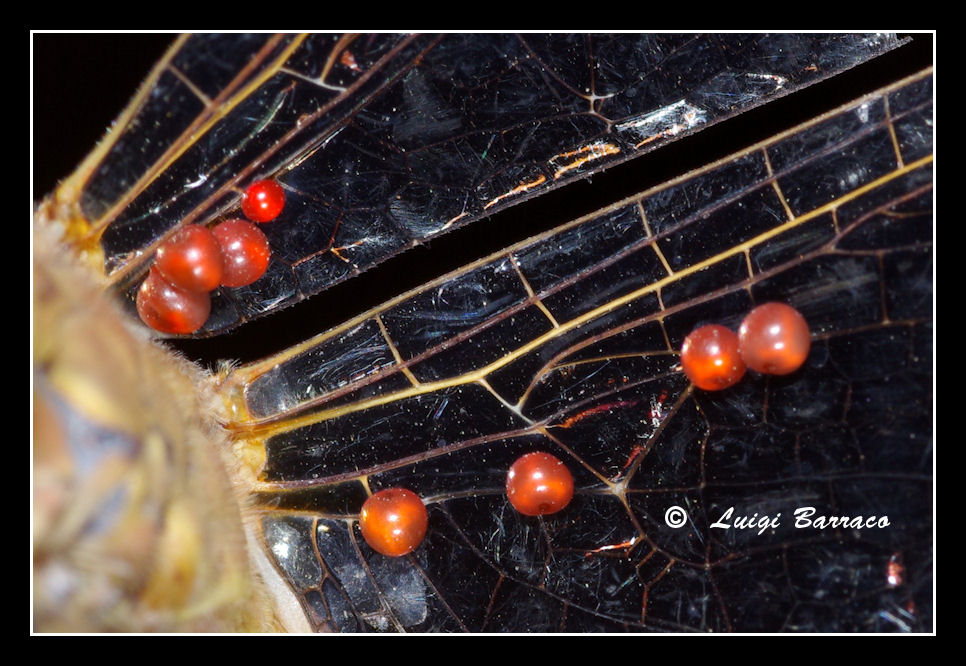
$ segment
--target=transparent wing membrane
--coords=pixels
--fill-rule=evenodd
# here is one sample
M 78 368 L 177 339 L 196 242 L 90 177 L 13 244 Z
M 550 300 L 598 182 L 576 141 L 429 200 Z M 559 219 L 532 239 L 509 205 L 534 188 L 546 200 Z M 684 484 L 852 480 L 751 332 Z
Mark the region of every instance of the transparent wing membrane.
M 233 35 L 190 35 L 177 41 L 113 131 L 83 167 L 58 190 L 62 198 L 77 202 L 82 238 L 98 242 L 107 274 L 130 301 L 158 245 L 183 224 L 208 223 L 237 211 L 240 193 L 253 179 L 274 178 L 286 188 L 288 204 L 281 218 L 264 228 L 275 252 L 267 275 L 250 287 L 218 290 L 213 300 L 213 312 L 199 336 L 226 331 L 322 291 L 405 250 L 462 225 L 624 161 L 829 76 L 897 46 L 890 35 L 419 35 Z

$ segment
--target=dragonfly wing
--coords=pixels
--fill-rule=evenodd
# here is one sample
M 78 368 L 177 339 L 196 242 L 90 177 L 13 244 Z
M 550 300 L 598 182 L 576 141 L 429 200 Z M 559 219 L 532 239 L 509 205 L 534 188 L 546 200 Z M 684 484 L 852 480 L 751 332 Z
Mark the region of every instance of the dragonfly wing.
M 223 389 L 234 401 L 236 446 L 251 461 L 263 539 L 315 625 L 343 630 L 472 631 L 884 631 L 929 629 L 931 580 L 932 80 L 928 72 L 864 98 L 778 137 L 468 266 L 263 362 L 235 369 Z M 785 301 L 803 312 L 813 331 L 813 350 L 804 368 L 788 377 L 749 376 L 731 390 L 713 394 L 692 388 L 677 366 L 681 340 L 698 325 L 715 322 L 735 329 L 755 303 Z M 410 556 L 391 560 L 372 551 L 358 534 L 357 513 L 368 492 L 401 485 L 425 498 L 431 525 L 424 544 Z M 576 478 L 577 494 L 566 511 L 538 519 L 517 514 L 505 499 L 505 472 L 518 455 L 543 449 L 564 460 Z M 672 528 L 668 511 L 684 511 L 687 522 Z M 844 524 L 828 525 L 817 517 L 845 517 Z M 897 583 L 896 562 L 907 572 Z
M 58 199 L 72 207 L 80 244 L 103 261 L 103 268 L 133 310 L 133 294 L 160 243 L 182 225 L 237 215 L 240 193 L 253 179 L 274 178 L 287 190 L 287 205 L 280 219 L 264 227 L 275 257 L 266 275 L 252 286 L 215 292 L 212 315 L 198 336 L 223 332 L 318 293 L 405 250 L 465 224 L 637 156 L 829 76 L 899 45 L 891 35 L 458 35 L 190 35 L 180 39 L 159 64 L 118 125 L 81 168 L 58 189 Z

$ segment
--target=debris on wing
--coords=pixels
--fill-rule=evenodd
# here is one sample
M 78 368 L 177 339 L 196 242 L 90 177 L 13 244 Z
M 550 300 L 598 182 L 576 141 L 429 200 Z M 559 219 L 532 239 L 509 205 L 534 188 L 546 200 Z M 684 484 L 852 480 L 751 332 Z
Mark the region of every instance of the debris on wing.
M 658 139 L 677 135 L 683 131 L 690 130 L 705 123 L 707 119 L 706 112 L 683 99 L 637 119 L 617 124 L 615 128 L 617 132 L 626 135 L 634 143 L 636 148 Z

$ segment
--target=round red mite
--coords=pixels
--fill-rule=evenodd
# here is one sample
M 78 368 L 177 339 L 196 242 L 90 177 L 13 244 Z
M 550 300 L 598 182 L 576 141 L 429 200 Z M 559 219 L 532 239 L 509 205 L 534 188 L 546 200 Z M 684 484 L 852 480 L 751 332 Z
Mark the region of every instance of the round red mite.
M 283 188 L 276 182 L 272 180 L 259 180 L 248 186 L 242 199 L 242 210 L 246 217 L 255 222 L 262 223 L 270 222 L 278 217 L 284 208 L 285 202 L 285 194 Z
M 568 505 L 574 495 L 574 482 L 572 474 L 563 462 L 554 456 L 543 452 L 532 452 L 517 459 L 510 468 L 507 475 L 506 490 L 509 501 L 519 513 L 530 516 L 545 515 L 558 512 Z
M 364 504 L 360 513 L 360 526 L 364 540 L 376 551 L 386 556 L 395 557 L 401 556 L 413 551 L 422 541 L 427 531 L 428 517 L 424 504 L 418 495 L 405 488 L 390 488 L 378 492 L 369 497 Z
M 209 293 L 185 290 L 171 284 L 163 277 L 156 266 L 152 266 L 148 276 L 139 288 L 136 301 L 137 309 L 142 321 L 151 328 L 164 333 L 179 334 L 193 333 L 202 327 L 210 314 L 211 302 Z
M 212 232 L 220 248 L 223 264 L 222 285 L 228 287 L 242 287 L 257 281 L 266 272 L 271 256 L 270 246 L 265 234 L 252 223 L 241 219 L 229 219 L 217 225 Z
M 783 303 L 769 302 L 754 308 L 745 318 L 740 326 L 738 336 L 740 353 L 746 365 L 753 370 L 767 374 L 784 375 L 794 372 L 804 363 L 808 356 L 811 344 L 811 337 L 808 325 L 803 315 L 792 307 Z
M 739 381 L 746 373 L 746 366 L 738 350 L 738 337 L 728 328 L 718 325 L 705 325 L 696 329 L 684 339 L 681 352 L 681 361 L 683 370 L 691 382 L 699 388 L 710 391 L 726 389 Z
M 208 292 L 218 287 L 222 279 L 223 261 L 218 241 L 210 230 L 200 225 L 188 225 L 181 229 L 159 248 L 155 260 L 155 266 L 170 284 L 189 291 Z

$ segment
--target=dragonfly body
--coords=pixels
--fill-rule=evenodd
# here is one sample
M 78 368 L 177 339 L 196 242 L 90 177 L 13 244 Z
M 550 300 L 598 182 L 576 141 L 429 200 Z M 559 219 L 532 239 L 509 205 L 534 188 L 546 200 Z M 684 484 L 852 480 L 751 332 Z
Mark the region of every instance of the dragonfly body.
M 63 246 L 42 229 L 35 235 L 35 299 L 34 576 L 34 620 L 39 631 L 224 631 L 245 628 L 264 631 L 277 626 L 272 613 L 251 612 L 259 592 L 250 569 L 240 511 L 221 452 L 227 449 L 227 438 L 212 416 L 213 396 L 210 381 L 199 368 L 154 343 L 140 330 L 133 328 L 85 267 L 63 252 Z

